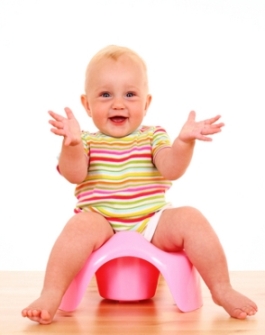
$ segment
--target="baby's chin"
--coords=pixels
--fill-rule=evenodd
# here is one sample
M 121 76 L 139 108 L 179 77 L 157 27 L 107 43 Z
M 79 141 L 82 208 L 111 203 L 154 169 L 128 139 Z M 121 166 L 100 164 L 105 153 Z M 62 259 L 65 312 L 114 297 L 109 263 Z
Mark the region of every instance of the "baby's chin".
M 124 127 L 120 125 L 117 126 L 115 125 L 111 127 L 109 128 L 111 129 L 100 129 L 99 127 L 99 131 L 105 135 L 108 136 L 116 138 L 122 138 L 127 136 L 134 132 L 137 129 L 125 129 L 128 127 Z
M 121 133 L 122 134 L 118 134 L 115 132 L 108 132 L 99 130 L 101 133 L 107 136 L 115 138 L 123 138 L 131 134 L 133 131 Z

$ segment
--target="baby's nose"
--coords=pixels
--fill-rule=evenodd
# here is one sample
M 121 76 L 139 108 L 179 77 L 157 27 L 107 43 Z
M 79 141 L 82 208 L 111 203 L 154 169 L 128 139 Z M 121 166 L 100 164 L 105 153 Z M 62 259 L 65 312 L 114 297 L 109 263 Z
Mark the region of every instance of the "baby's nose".
M 118 110 L 126 108 L 125 107 L 123 101 L 121 98 L 116 98 L 113 103 L 112 107 L 114 110 Z

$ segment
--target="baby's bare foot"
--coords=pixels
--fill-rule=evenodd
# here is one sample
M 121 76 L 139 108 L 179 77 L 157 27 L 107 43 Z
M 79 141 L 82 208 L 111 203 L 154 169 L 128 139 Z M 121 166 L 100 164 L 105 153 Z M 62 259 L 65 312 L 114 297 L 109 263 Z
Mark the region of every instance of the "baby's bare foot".
M 22 315 L 23 317 L 27 317 L 31 320 L 37 322 L 41 324 L 50 324 L 53 320 L 55 314 L 58 308 L 59 304 L 59 303 L 54 301 L 54 297 L 42 295 L 41 297 L 36 300 L 26 308 L 22 310 Z
M 235 290 L 229 286 L 222 288 L 219 287 L 218 291 L 215 291 L 215 295 L 213 292 L 213 299 L 215 303 L 223 307 L 228 313 L 232 317 L 239 319 L 244 319 L 248 316 L 255 315 L 258 310 L 257 305 L 252 301 L 248 298 Z

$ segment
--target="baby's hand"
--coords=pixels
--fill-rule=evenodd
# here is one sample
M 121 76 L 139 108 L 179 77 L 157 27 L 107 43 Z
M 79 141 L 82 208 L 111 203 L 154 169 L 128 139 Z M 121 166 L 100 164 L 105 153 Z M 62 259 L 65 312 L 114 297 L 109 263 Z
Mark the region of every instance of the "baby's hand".
M 67 146 L 74 146 L 80 143 L 81 141 L 81 135 L 80 137 L 81 132 L 79 124 L 75 117 L 70 109 L 66 107 L 65 109 L 66 117 L 64 117 L 58 114 L 51 111 L 48 111 L 49 115 L 53 118 L 53 120 L 49 120 L 49 123 L 54 127 L 50 130 L 55 134 L 60 136 L 64 136 L 64 144 Z
M 222 127 L 224 126 L 224 123 L 216 123 L 220 118 L 221 116 L 219 115 L 209 119 L 197 122 L 195 120 L 196 115 L 194 111 L 191 111 L 186 122 L 181 130 L 178 138 L 184 142 L 190 142 L 196 140 L 196 139 L 204 141 L 211 141 L 212 139 L 213 138 L 206 136 L 208 135 L 212 135 L 220 132 Z

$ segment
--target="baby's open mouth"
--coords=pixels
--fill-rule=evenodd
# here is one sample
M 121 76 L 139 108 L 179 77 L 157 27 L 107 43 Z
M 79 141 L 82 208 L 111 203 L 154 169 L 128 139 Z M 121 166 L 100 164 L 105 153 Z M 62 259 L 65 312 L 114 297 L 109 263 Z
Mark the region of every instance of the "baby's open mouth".
M 124 122 L 127 118 L 128 117 L 120 116 L 112 116 L 114 117 L 110 117 L 110 119 L 111 121 L 116 123 L 120 123 Z

